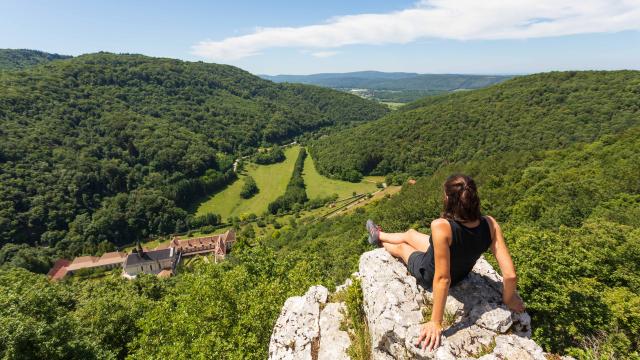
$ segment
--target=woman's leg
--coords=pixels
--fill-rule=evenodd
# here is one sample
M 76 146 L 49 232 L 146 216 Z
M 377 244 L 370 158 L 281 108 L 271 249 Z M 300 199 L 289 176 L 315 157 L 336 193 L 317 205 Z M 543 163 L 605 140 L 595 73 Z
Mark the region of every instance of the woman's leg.
M 403 233 L 386 233 L 382 231 L 379 232 L 379 238 L 383 245 L 388 244 L 398 245 L 403 244 L 407 244 L 415 250 L 426 252 L 429 247 L 429 235 L 423 234 L 413 229 L 409 229 L 409 230 Z M 386 245 L 384 249 L 387 249 Z
M 386 242 L 381 242 L 386 251 L 390 253 L 393 256 L 402 259 L 406 265 L 410 256 L 414 252 L 418 250 L 405 243 L 394 244 Z

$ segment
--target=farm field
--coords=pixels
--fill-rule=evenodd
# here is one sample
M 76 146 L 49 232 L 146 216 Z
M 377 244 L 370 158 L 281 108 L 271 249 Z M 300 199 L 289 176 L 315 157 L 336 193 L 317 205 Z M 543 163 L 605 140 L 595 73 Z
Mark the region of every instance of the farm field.
M 292 172 L 295 161 L 300 148 L 299 146 L 292 146 L 285 149 L 286 160 L 280 163 L 268 165 L 259 165 L 251 163 L 247 163 L 243 172 L 235 182 L 200 205 L 196 211 L 196 215 L 202 215 L 210 212 L 220 214 L 225 222 L 232 216 L 239 216 L 243 214 L 254 214 L 258 215 L 267 210 L 268 204 L 284 193 Z M 247 174 L 254 178 L 259 189 L 259 193 L 249 199 L 245 199 L 241 198 L 240 193 L 244 183 L 243 179 Z
M 361 193 L 369 193 L 377 191 L 376 182 L 384 182 L 384 177 L 380 176 L 372 176 L 366 177 L 359 183 L 354 183 L 338 180 L 328 178 L 322 175 L 316 170 L 314 162 L 309 154 L 305 160 L 303 177 L 306 187 L 307 194 L 310 199 L 329 196 L 333 194 L 338 194 L 338 198 L 340 199 L 352 196 L 352 192 Z

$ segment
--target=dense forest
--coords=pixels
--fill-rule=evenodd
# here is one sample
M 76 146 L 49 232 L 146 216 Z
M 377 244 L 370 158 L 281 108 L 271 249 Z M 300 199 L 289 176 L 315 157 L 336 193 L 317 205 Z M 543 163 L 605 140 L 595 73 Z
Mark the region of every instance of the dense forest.
M 155 235 L 187 230 L 193 221 L 185 210 L 193 201 L 222 187 L 237 178 L 231 167 L 235 156 L 252 153 L 255 148 L 290 141 L 299 135 L 324 127 L 374 119 L 386 113 L 386 107 L 341 92 L 305 85 L 274 84 L 232 66 L 187 62 L 134 55 L 119 55 L 100 53 L 49 62 L 17 71 L 0 71 L 0 240 L 0 244 L 35 244 L 49 246 L 49 250 L 34 253 L 27 248 L 14 246 L 6 254 L 21 255 L 23 263 L 33 263 L 32 271 L 47 265 L 41 262 L 51 248 L 64 255 L 90 254 Z
M 402 108 L 381 119 L 325 137 L 311 144 L 310 151 L 322 174 L 353 181 L 359 180 L 362 175 L 383 175 L 391 173 L 405 173 L 412 176 L 429 175 L 441 166 L 462 160 L 477 159 L 509 151 L 533 151 L 565 147 L 576 142 L 592 141 L 602 135 L 613 134 L 640 123 L 640 71 L 618 71 L 614 72 L 555 72 L 519 77 L 485 89 L 425 98 Z
M 300 295 L 313 283 L 334 287 L 356 271 L 359 255 L 370 249 L 363 223 L 371 217 L 387 231 L 402 231 L 411 227 L 429 233 L 428 224 L 440 215 L 442 183 L 449 174 L 463 171 L 477 180 L 484 213 L 494 216 L 501 224 L 518 272 L 519 290 L 533 319 L 534 339 L 549 352 L 572 355 L 582 359 L 640 359 L 640 139 L 640 74 L 636 72 L 563 72 L 520 77 L 486 89 L 426 98 L 375 121 L 325 136 L 309 144 L 317 167 L 324 173 L 354 181 L 365 174 L 388 174 L 395 182 L 416 175 L 416 184 L 406 184 L 400 193 L 343 216 L 328 219 L 304 218 L 295 213 L 288 223 L 257 237 L 252 224 L 245 225 L 227 261 L 219 264 L 194 261 L 169 280 L 143 275 L 130 282 L 116 272 L 90 281 L 72 277 L 52 283 L 43 275 L 54 256 L 107 251 L 119 244 L 192 227 L 217 224 L 221 218 L 214 214 L 194 219 L 182 208 L 196 197 L 234 181 L 233 159 L 298 137 L 310 139 L 310 132 L 385 116 L 386 108 L 347 94 L 303 85 L 272 84 L 233 67 L 130 55 L 95 54 L 49 62 L 21 70 L 0 71 L 0 245 L 0 358 L 97 359 L 200 358 L 265 359 L 273 325 L 287 296 Z M 305 192 L 298 170 L 289 183 L 296 195 Z M 305 154 L 301 150 L 295 167 L 301 169 Z
M 18 50 L 10 49 L 0 49 L 0 70 L 15 70 L 22 69 L 55 60 L 67 59 L 71 58 L 70 56 L 47 53 L 42 51 L 22 49 Z
M 263 151 L 258 152 L 253 158 L 253 162 L 263 165 L 270 164 L 278 163 L 284 161 L 286 157 L 282 147 L 278 146 L 275 146 L 270 149 Z
M 474 176 L 478 182 L 484 213 L 494 215 L 501 223 L 518 271 L 520 292 L 533 319 L 534 339 L 550 352 L 569 353 L 581 359 L 637 359 L 640 354 L 637 334 L 640 329 L 640 221 L 640 183 L 636 175 L 640 172 L 640 128 L 635 128 L 588 144 L 576 144 L 566 149 L 540 152 L 514 152 L 447 166 L 403 189 L 400 194 L 346 216 L 318 221 L 298 219 L 266 237 L 254 238 L 253 232 L 244 231 L 229 261 L 217 265 L 200 262 L 168 281 L 145 276 L 130 282 L 115 276 L 93 281 L 69 281 L 50 283 L 43 277 L 18 268 L 0 266 L 0 317 L 7 320 L 0 323 L 0 354 L 10 359 L 20 356 L 54 359 L 119 358 L 193 358 L 264 359 L 273 325 L 286 297 L 303 293 L 309 285 L 321 283 L 331 287 L 343 282 L 356 268 L 360 254 L 369 249 L 363 225 L 367 218 L 375 219 L 388 231 L 399 231 L 412 227 L 428 232 L 428 224 L 440 214 L 441 184 L 449 173 L 461 171 Z

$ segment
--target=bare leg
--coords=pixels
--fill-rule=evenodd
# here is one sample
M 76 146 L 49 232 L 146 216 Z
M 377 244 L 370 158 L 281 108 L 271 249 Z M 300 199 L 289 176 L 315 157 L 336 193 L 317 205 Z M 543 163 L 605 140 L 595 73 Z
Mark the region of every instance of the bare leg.
M 416 251 L 416 249 L 405 243 L 394 244 L 386 242 L 382 242 L 383 247 L 393 256 L 402 259 L 405 264 L 407 264 L 409 258 L 412 253 Z
M 379 238 L 383 245 L 390 244 L 400 245 L 401 244 L 406 244 L 413 248 L 413 249 L 425 252 L 429 249 L 429 235 L 423 234 L 413 229 L 409 229 L 409 230 L 403 233 L 387 233 L 380 231 L 379 234 Z M 384 249 L 387 249 L 386 245 Z

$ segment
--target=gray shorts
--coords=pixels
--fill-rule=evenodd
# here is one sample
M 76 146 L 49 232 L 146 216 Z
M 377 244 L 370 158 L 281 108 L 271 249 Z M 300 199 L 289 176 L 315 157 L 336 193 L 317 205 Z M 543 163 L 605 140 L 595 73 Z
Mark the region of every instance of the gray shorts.
M 416 251 L 411 254 L 408 260 L 407 267 L 410 274 L 416 278 L 418 284 L 426 289 L 430 289 L 432 286 L 435 270 L 432 246 L 426 252 Z

